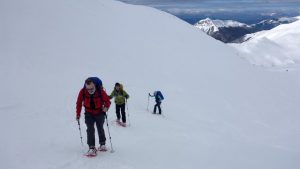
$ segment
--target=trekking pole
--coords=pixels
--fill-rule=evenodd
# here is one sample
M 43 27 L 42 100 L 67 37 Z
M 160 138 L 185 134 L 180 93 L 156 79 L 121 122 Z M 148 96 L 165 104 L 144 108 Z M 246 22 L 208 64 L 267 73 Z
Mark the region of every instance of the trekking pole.
M 129 110 L 128 106 L 129 108 L 128 103 L 126 98 L 126 105 L 127 109 L 128 123 L 129 127 L 131 125 L 130 120 Z
M 149 111 L 149 97 L 150 97 L 148 93 L 148 98 L 147 109 L 148 113 Z
M 78 118 L 77 120 L 79 128 L 80 136 L 82 146 L 83 146 L 82 135 L 81 131 L 80 122 Z
M 112 141 L 109 128 L 107 116 L 105 113 L 106 122 L 109 136 L 111 147 L 111 151 L 109 152 L 113 153 L 114 151 L 112 143 Z

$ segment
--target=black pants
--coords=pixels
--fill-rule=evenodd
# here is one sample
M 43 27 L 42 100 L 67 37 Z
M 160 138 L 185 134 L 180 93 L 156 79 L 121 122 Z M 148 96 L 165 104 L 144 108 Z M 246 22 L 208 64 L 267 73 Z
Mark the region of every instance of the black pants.
M 125 104 L 119 105 L 116 104 L 116 111 L 117 119 L 120 120 L 121 116 L 122 113 L 122 122 L 125 123 L 126 123 L 126 117 L 125 108 Z
M 100 145 L 105 145 L 106 140 L 105 133 L 103 126 L 105 119 L 105 113 L 100 113 L 96 115 L 93 115 L 89 113 L 85 113 L 85 122 L 87 126 L 87 144 L 91 147 L 95 146 L 95 124 L 96 122 L 97 132 L 98 130 L 99 141 Z
M 156 101 L 156 103 L 154 107 L 154 112 L 152 113 L 156 113 L 157 107 L 159 111 L 159 114 L 163 113 L 162 112 L 160 105 L 161 105 L 161 101 Z

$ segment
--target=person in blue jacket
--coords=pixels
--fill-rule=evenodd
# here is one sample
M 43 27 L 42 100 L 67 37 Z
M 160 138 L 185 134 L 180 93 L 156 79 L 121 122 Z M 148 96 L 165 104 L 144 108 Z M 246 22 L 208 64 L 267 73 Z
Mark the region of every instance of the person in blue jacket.
M 159 113 L 160 114 L 162 114 L 161 105 L 163 99 L 164 101 L 164 97 L 160 91 L 154 91 L 153 95 L 152 96 L 149 92 L 149 96 L 151 97 L 155 97 L 155 99 L 156 105 L 155 103 L 153 114 L 156 114 L 156 111 L 158 107 Z

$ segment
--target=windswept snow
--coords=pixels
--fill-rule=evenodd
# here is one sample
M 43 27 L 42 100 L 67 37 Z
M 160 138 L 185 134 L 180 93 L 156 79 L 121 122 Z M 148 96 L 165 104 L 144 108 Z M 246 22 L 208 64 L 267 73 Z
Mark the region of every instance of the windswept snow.
M 299 42 L 300 36 L 300 21 L 296 21 L 296 22 L 288 24 L 281 25 L 271 30 L 259 32 L 247 37 L 251 37 L 249 40 L 241 44 L 237 44 L 233 45 L 240 51 L 241 55 L 245 57 L 252 63 L 256 65 L 271 66 L 282 66 L 287 65 L 292 63 L 296 63 L 300 61 L 300 40 Z
M 116 1 L 104 0 L 93 0 L 89 1 L 75 0 L 1 0 L 0 5 L 0 75 L 1 81 L 0 96 L 0 160 L 1 168 L 10 169 L 100 169 L 181 169 L 192 168 L 219 169 L 298 169 L 300 165 L 300 135 L 299 114 L 300 86 L 299 69 L 295 67 L 287 72 L 279 69 L 266 70 L 255 67 L 239 57 L 234 49 L 211 38 L 201 31 L 169 14 L 147 7 L 128 5 Z M 100 153 L 98 157 L 90 159 L 83 156 L 83 152 L 87 150 L 87 146 L 81 147 L 75 114 L 76 97 L 87 76 L 98 76 L 103 80 L 107 93 L 111 92 L 115 82 L 122 82 L 130 95 L 129 106 L 131 126 L 125 129 L 111 124 L 115 117 L 113 104 L 108 114 L 110 127 L 115 153 Z M 155 116 L 146 111 L 147 101 L 147 93 L 159 89 L 164 92 L 163 112 L 165 117 Z M 86 138 L 84 120 L 80 118 L 85 142 Z

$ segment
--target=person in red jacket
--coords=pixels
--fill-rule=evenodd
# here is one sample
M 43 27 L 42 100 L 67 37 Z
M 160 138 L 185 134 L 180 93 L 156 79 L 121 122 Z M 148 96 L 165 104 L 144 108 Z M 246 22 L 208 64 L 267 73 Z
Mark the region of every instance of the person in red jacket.
M 83 105 L 85 108 L 85 122 L 87 126 L 87 143 L 89 146 L 89 152 L 96 153 L 97 149 L 95 147 L 95 127 L 94 129 L 95 122 L 97 128 L 99 139 L 100 146 L 98 150 L 103 151 L 107 151 L 107 149 L 105 145 L 106 141 L 105 132 L 103 126 L 105 119 L 106 113 L 108 110 L 111 104 L 110 99 L 107 94 L 103 89 L 102 86 L 98 87 L 95 86 L 97 86 L 93 80 L 94 79 L 88 78 L 85 82 L 85 83 L 84 87 L 80 90 L 77 100 L 76 113 L 76 119 L 79 120 L 80 118 L 81 110 Z

